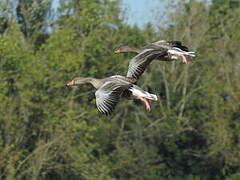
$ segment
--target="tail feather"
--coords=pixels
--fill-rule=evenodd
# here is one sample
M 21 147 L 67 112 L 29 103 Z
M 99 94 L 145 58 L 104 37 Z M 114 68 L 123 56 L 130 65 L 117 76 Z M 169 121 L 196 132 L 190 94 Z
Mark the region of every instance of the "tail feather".
M 158 97 L 154 94 L 152 94 L 143 90 L 137 86 L 134 86 L 129 89 L 132 93 L 133 94 L 143 97 L 147 99 L 157 101 L 158 99 Z
M 184 54 L 194 57 L 196 56 L 195 53 L 195 52 L 187 52 Z
M 169 53 L 173 55 L 176 54 L 181 54 L 190 56 L 195 57 L 195 55 L 196 57 L 195 52 L 191 51 L 185 51 L 178 48 L 171 48 L 173 49 L 169 49 L 168 52 Z

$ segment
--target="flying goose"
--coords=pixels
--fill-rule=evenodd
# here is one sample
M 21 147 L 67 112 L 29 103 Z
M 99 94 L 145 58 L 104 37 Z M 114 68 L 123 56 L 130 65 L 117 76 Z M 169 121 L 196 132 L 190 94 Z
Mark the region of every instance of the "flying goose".
M 135 57 L 130 60 L 127 75 L 127 77 L 135 78 L 138 79 L 140 75 L 144 72 L 147 66 L 155 59 L 157 59 L 161 61 L 168 61 L 172 59 L 178 59 L 179 57 L 182 58 L 182 62 L 187 64 L 190 61 L 192 61 L 192 57 L 195 57 L 195 52 L 190 52 L 187 47 L 182 45 L 183 44 L 179 41 L 171 41 L 162 40 L 155 42 L 141 48 L 133 48 L 125 46 L 115 50 L 114 52 L 116 53 L 133 52 L 138 54 Z
M 111 76 L 107 78 L 101 79 L 94 78 L 90 77 L 86 78 L 81 77 L 77 77 L 75 78 L 66 85 L 69 86 L 74 86 L 76 85 L 89 83 L 93 85 L 97 90 L 95 93 L 96 101 L 96 105 L 99 111 L 104 114 L 107 115 L 111 114 L 116 105 L 119 101 L 121 97 L 127 94 L 131 94 L 135 99 L 139 99 L 140 100 L 144 103 L 147 110 L 150 111 L 151 109 L 150 100 L 152 100 L 157 101 L 158 99 L 156 95 L 148 93 L 133 83 L 136 83 L 136 79 L 122 76 L 120 75 L 114 75 L 116 76 Z

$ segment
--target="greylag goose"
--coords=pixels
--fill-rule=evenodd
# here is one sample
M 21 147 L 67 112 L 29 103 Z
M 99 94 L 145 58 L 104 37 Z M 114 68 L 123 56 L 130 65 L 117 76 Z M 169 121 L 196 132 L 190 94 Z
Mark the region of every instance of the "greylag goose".
M 112 112 L 116 105 L 119 101 L 121 97 L 127 94 L 131 94 L 134 98 L 141 100 L 145 105 L 146 108 L 149 112 L 151 109 L 150 100 L 158 101 L 157 100 L 157 96 L 153 94 L 151 94 L 145 91 L 133 83 L 136 83 L 136 79 L 132 78 L 130 78 L 118 75 L 117 75 L 102 79 L 93 78 L 87 77 L 89 78 L 77 77 L 75 78 L 66 85 L 69 86 L 74 86 L 76 85 L 89 83 L 93 85 L 97 90 L 95 93 L 96 101 L 96 105 L 99 111 L 104 114 L 108 115 Z
M 115 50 L 114 52 L 116 53 L 129 52 L 134 52 L 138 54 L 135 57 L 130 60 L 128 70 L 127 77 L 135 78 L 138 79 L 140 75 L 144 72 L 147 66 L 155 59 L 157 59 L 163 61 L 168 61 L 172 59 L 178 59 L 178 57 L 182 58 L 182 63 L 187 63 L 193 59 L 191 58 L 196 56 L 194 52 L 190 52 L 187 47 L 182 45 L 183 44 L 179 41 L 168 41 L 162 40 L 150 44 L 141 48 L 133 48 L 125 46 Z

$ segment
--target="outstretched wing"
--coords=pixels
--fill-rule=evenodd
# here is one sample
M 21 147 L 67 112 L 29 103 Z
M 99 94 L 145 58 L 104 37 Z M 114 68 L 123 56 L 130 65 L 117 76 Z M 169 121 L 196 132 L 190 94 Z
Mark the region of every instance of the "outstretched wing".
M 132 78 L 138 79 L 143 72 L 144 72 L 147 67 L 151 62 L 153 60 L 158 58 L 162 56 L 165 56 L 167 52 L 167 49 L 159 47 L 156 49 L 151 49 L 151 48 L 143 50 L 143 51 L 136 56 L 130 60 L 127 75 L 127 77 Z
M 126 82 L 126 83 L 113 80 L 112 81 L 108 81 L 103 84 L 96 92 L 95 94 L 96 98 L 96 103 L 98 110 L 102 113 L 106 115 L 108 115 L 112 112 L 119 100 L 123 92 L 128 89 L 132 86 L 131 84 Z

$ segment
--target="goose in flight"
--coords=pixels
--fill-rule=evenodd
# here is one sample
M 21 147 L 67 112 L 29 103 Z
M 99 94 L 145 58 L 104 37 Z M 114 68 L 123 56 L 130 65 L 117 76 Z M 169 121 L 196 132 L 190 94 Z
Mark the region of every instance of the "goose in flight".
M 107 115 L 111 114 L 111 113 L 122 96 L 131 95 L 136 99 L 140 100 L 144 103 L 147 110 L 150 111 L 151 109 L 150 101 L 152 100 L 157 101 L 158 99 L 156 95 L 148 93 L 133 83 L 136 83 L 136 79 L 128 77 L 121 76 L 119 75 L 114 75 L 116 76 L 111 76 L 107 78 L 101 79 L 94 78 L 88 77 L 89 78 L 77 77 L 75 78 L 66 85 L 69 86 L 74 86 L 76 85 L 89 83 L 91 84 L 97 89 L 95 93 L 96 101 L 96 105 L 99 111 L 104 114 Z
M 130 60 L 127 75 L 127 77 L 134 78 L 138 79 L 140 75 L 144 72 L 147 66 L 155 59 L 157 59 L 161 61 L 168 61 L 172 59 L 178 59 L 179 57 L 182 58 L 182 62 L 187 64 L 188 62 L 192 61 L 192 57 L 195 57 L 195 52 L 190 52 L 187 47 L 182 45 L 183 44 L 179 41 L 168 41 L 162 40 L 150 44 L 141 48 L 133 48 L 125 46 L 115 50 L 114 53 L 118 53 L 131 52 L 138 53 L 135 57 Z

